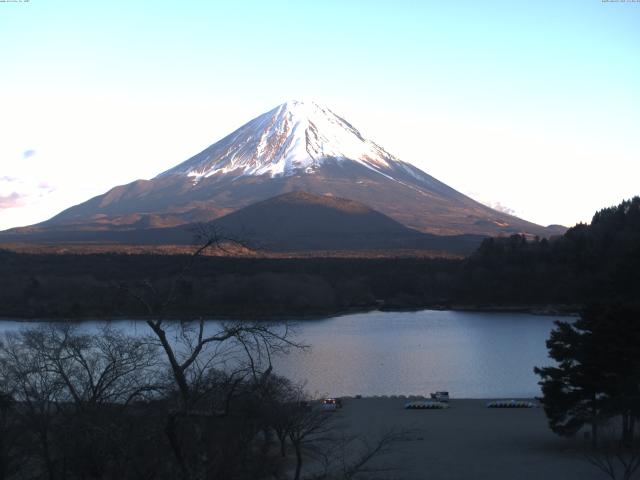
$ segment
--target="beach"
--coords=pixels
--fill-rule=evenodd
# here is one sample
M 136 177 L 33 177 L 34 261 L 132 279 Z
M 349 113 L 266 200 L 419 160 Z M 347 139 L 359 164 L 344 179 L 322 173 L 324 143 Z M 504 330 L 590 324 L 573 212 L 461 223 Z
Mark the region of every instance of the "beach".
M 462 479 L 510 479 L 529 480 L 549 479 L 578 480 L 603 479 L 604 475 L 586 461 L 584 454 L 588 445 L 584 438 L 570 439 L 562 438 L 550 431 L 543 408 L 486 408 L 488 400 L 470 399 L 453 399 L 449 402 L 450 408 L 438 410 L 406 410 L 403 405 L 409 400 L 403 397 L 387 397 L 355 398 L 343 398 L 343 407 L 335 412 L 328 412 L 327 415 L 335 415 L 334 421 L 350 435 L 358 435 L 372 442 L 389 429 L 408 430 L 405 438 L 396 442 L 392 452 L 375 460 L 371 466 L 394 467 L 391 471 L 372 473 L 364 478 L 453 480 Z

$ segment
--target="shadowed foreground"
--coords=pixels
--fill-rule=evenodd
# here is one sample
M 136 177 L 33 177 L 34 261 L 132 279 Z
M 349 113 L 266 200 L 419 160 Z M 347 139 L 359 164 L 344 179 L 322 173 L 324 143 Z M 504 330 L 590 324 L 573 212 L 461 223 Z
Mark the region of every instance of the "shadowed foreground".
M 404 440 L 396 444 L 394 452 L 376 460 L 375 465 L 383 464 L 400 468 L 394 471 L 381 473 L 371 478 L 424 479 L 492 479 L 577 479 L 584 480 L 604 478 L 602 474 L 584 459 L 584 441 L 559 438 L 549 430 L 544 412 L 541 408 L 527 409 L 487 409 L 485 400 L 451 400 L 449 410 L 407 410 L 403 408 L 406 400 L 401 398 L 377 398 L 345 399 L 343 409 L 336 414 L 350 433 L 372 437 L 389 428 L 412 429 Z

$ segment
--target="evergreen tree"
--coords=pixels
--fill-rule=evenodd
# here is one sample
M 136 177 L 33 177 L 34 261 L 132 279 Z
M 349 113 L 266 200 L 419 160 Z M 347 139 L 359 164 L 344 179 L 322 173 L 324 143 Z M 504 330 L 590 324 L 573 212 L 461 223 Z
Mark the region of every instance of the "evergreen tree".
M 621 417 L 622 423 L 621 429 L 623 444 L 630 445 L 634 439 L 636 419 L 640 418 L 640 309 L 627 306 L 615 306 L 606 308 L 599 307 L 588 310 L 585 315 L 594 326 L 594 334 L 599 346 L 601 368 L 605 375 L 603 381 L 602 388 L 605 393 L 605 403 L 604 408 L 612 415 L 617 415 Z
M 552 331 L 549 339 L 546 343 L 551 357 L 559 363 L 557 367 L 534 368 L 535 373 L 540 375 L 543 395 L 542 402 L 552 431 L 563 436 L 572 436 L 586 425 L 591 425 L 593 442 L 597 442 L 597 426 L 603 414 L 600 401 L 603 394 L 601 390 L 602 376 L 595 364 L 597 363 L 591 345 L 591 332 L 578 323 L 556 322 L 556 329 Z
M 587 424 L 591 426 L 594 445 L 597 441 L 597 425 L 614 416 L 622 417 L 622 440 L 628 444 L 633 441 L 635 421 L 640 415 L 640 329 L 640 311 L 628 306 L 591 306 L 585 310 L 580 319 L 574 322 L 556 322 L 556 326 L 547 342 L 550 357 L 557 361 L 558 365 L 553 367 L 534 368 L 535 373 L 540 375 L 543 395 L 542 402 L 552 431 L 564 436 L 571 436 Z

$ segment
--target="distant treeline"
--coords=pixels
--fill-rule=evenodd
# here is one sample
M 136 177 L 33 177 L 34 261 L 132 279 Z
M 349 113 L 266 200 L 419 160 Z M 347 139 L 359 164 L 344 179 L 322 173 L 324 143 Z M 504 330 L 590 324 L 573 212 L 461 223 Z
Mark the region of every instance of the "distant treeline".
M 485 240 L 474 254 L 464 262 L 459 280 L 461 299 L 498 304 L 548 303 L 553 304 L 580 304 L 596 302 L 640 302 L 640 196 L 614 207 L 603 209 L 595 214 L 590 225 L 580 224 L 570 229 L 561 237 L 551 240 L 526 241 L 522 236 Z
M 330 258 L 286 259 L 199 257 L 183 278 L 178 279 L 179 273 L 190 257 L 183 255 L 134 255 L 112 254 L 78 255 L 39 255 L 2 252 L 0 256 L 0 315 L 5 317 L 58 318 L 132 316 L 145 316 L 147 312 L 134 295 L 147 293 L 151 286 L 158 292 L 157 298 L 167 297 L 175 281 L 175 297 L 166 310 L 167 315 L 175 317 L 224 316 L 322 315 L 350 309 L 374 308 L 378 306 L 415 306 L 448 301 L 460 265 L 460 261 L 444 259 L 357 259 Z
M 556 239 L 527 241 L 523 236 L 487 239 L 468 259 L 418 258 L 253 258 L 199 257 L 181 278 L 180 273 L 189 261 L 188 255 L 64 254 L 28 254 L 0 251 L 0 317 L 59 318 L 144 316 L 147 312 L 133 296 L 153 290 L 155 299 L 172 296 L 166 314 L 176 317 L 322 315 L 357 309 L 382 308 L 394 309 L 432 307 L 539 307 L 551 305 L 580 305 L 592 301 L 638 301 L 640 297 L 640 196 L 616 206 L 597 212 L 590 225 L 580 224 Z

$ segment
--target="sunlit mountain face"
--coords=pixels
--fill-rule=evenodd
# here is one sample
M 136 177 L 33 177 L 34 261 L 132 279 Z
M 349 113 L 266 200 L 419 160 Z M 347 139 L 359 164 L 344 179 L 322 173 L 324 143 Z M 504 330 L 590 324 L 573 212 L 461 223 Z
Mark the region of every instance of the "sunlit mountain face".
M 329 109 L 314 102 L 293 100 L 285 103 L 257 117 L 189 159 L 149 180 L 138 180 L 126 185 L 118 186 L 103 194 L 66 210 L 49 220 L 26 230 L 105 230 L 154 229 L 212 220 L 257 202 L 289 192 L 300 191 L 321 196 L 332 196 L 357 201 L 391 218 L 404 226 L 421 232 L 442 235 L 474 234 L 479 235 L 505 235 L 520 233 L 543 236 L 558 233 L 483 205 L 460 193 L 411 164 L 399 159 L 374 142 L 363 137 L 356 127 Z

